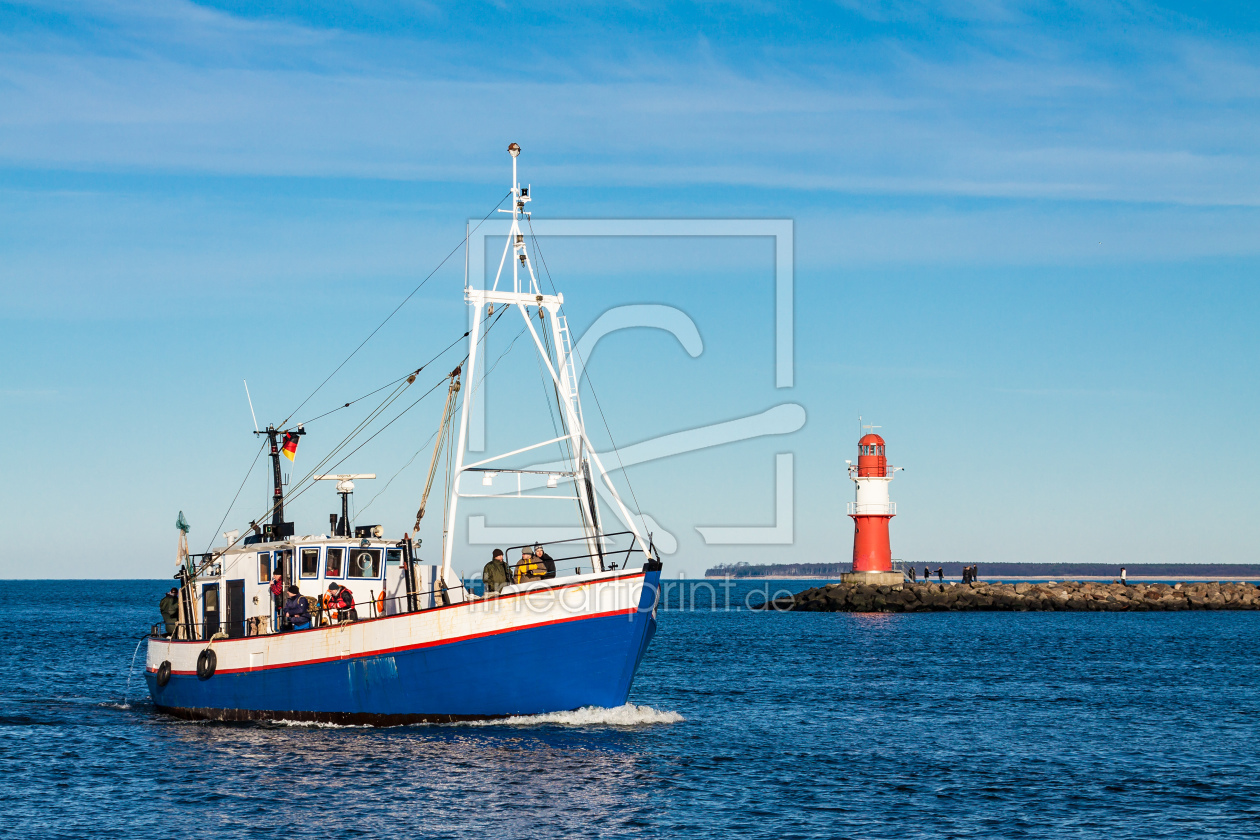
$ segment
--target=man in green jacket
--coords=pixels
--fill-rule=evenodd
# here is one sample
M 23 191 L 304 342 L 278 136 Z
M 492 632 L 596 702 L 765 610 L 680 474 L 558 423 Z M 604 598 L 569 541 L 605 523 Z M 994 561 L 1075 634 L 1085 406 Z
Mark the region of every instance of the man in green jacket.
M 174 632 L 178 622 L 179 611 L 178 594 L 177 588 L 171 588 L 167 594 L 161 600 L 159 604 L 159 609 L 165 623 L 165 636 L 171 636 Z
M 491 560 L 484 566 L 482 579 L 483 581 L 484 595 L 496 594 L 511 581 L 511 572 L 504 559 L 503 550 L 495 549 Z

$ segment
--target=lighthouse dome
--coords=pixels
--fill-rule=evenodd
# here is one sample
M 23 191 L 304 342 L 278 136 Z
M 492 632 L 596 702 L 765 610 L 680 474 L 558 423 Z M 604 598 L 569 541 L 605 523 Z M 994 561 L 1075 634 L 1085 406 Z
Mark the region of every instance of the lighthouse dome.
M 862 437 L 859 442 L 858 475 L 868 477 L 882 477 L 886 475 L 887 464 L 884 440 L 879 435 L 872 433 Z

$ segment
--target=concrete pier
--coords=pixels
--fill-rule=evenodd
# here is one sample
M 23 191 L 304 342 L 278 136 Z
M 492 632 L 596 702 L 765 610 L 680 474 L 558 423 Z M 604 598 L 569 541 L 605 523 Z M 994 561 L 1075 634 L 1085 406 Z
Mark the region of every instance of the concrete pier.
M 1260 610 L 1260 588 L 1250 583 L 1206 582 L 1167 584 L 1132 584 L 1065 581 L 1053 583 L 909 583 L 885 585 L 846 581 L 803 591 L 794 596 L 767 602 L 760 608 L 784 611 L 861 612 L 1019 611 L 1095 611 L 1099 612 L 1205 610 Z
M 841 574 L 841 584 L 852 586 L 864 584 L 874 586 L 899 586 L 903 584 L 904 577 L 903 572 L 855 571 Z

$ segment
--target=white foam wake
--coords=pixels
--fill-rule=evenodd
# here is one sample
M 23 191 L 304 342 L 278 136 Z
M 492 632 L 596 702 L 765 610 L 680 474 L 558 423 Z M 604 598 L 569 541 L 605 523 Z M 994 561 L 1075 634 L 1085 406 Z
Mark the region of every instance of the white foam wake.
M 621 706 L 609 708 L 599 707 L 584 707 L 578 710 L 534 715 L 516 716 L 491 720 L 471 722 L 467 725 L 480 726 L 531 726 L 553 724 L 568 726 L 614 726 L 629 727 L 678 723 L 685 720 L 678 712 L 657 710 L 649 706 L 627 703 Z
M 267 720 L 266 723 L 280 726 L 291 727 L 319 729 L 368 729 L 375 728 L 368 724 L 344 724 L 320 721 L 300 721 L 283 719 Z

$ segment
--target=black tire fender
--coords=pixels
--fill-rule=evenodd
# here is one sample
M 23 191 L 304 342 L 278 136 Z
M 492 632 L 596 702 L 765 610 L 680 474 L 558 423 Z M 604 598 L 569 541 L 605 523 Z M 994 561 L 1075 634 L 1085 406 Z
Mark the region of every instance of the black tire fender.
M 156 683 L 158 687 L 163 687 L 169 683 L 171 676 L 171 663 L 168 661 L 163 661 L 157 670 L 156 677 Z
M 212 649 L 207 648 L 200 653 L 197 663 L 197 674 L 199 679 L 206 680 L 214 675 L 217 664 L 217 656 Z

